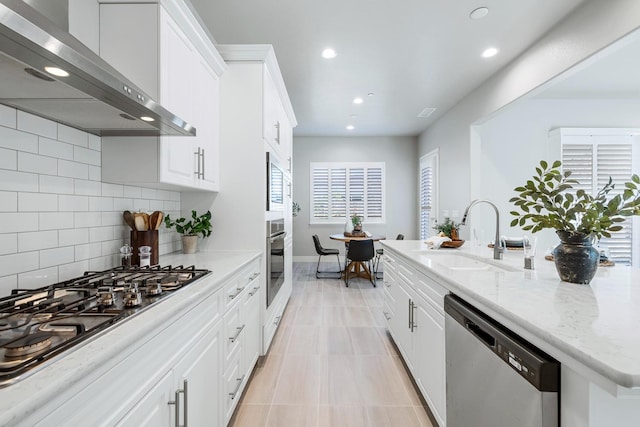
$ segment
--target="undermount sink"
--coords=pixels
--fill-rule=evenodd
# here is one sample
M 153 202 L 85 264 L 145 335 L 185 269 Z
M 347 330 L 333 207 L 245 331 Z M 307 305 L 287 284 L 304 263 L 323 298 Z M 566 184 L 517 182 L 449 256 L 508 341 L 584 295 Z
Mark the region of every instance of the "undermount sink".
M 437 266 L 446 268 L 455 271 L 482 271 L 505 272 L 515 272 L 520 270 L 508 265 L 499 264 L 490 260 L 484 260 L 469 256 L 465 254 L 454 254 L 437 251 L 431 251 L 423 256 L 428 257 L 432 264 L 437 264 Z

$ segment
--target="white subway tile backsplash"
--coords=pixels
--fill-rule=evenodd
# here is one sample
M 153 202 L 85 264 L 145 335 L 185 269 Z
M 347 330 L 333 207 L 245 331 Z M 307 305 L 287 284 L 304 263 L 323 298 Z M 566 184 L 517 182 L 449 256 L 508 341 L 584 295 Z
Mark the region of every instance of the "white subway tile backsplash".
M 88 165 L 86 164 L 70 161 L 62 160 L 62 159 L 58 161 L 58 175 L 66 177 L 82 179 L 89 179 L 89 172 Z
M 158 200 L 163 200 L 180 201 L 180 193 L 175 191 L 163 190 L 157 190 L 157 194 L 156 195 Z
M 89 197 L 89 211 L 113 211 L 114 202 L 112 197 Z
M 74 192 L 76 195 L 101 196 L 101 187 L 100 182 L 86 180 L 82 180 L 76 179 L 74 182 Z
M 124 186 L 119 184 L 103 183 L 102 184 L 102 195 L 104 196 L 119 197 L 124 197 Z
M 38 176 L 37 174 L 14 171 L 11 171 L 0 169 L 0 190 L 13 191 L 25 191 L 38 192 Z
M 124 245 L 124 241 L 120 239 L 114 240 L 103 242 L 101 242 L 101 246 L 102 256 L 106 256 L 114 254 L 120 254 L 120 248 Z
M 17 170 L 17 158 L 18 152 L 14 150 L 4 148 L 0 148 L 0 169 Z
M 73 214 L 75 228 L 84 228 L 97 227 L 102 226 L 102 212 L 77 212 Z
M 38 213 L 0 213 L 0 233 L 10 233 L 34 231 L 38 230 Z
M 104 256 L 99 258 L 94 258 L 89 260 L 89 266 L 91 271 L 101 270 L 105 270 L 114 267 L 118 265 L 116 255 L 112 255 L 108 256 Z
M 39 137 L 39 154 L 41 155 L 53 157 L 61 159 L 73 160 L 73 146 L 70 144 L 43 137 Z
M 149 210 L 152 211 L 162 211 L 164 208 L 164 201 L 160 200 L 150 200 L 149 203 Z
M 4 105 L 0 105 L 0 126 L 3 126 L 16 129 L 17 113 L 16 109 Z
M 164 209 L 165 213 L 171 211 L 178 212 L 179 214 L 181 207 L 181 205 L 179 201 L 178 202 L 172 201 L 165 201 L 164 204 Z
M 58 230 L 59 238 L 59 247 L 65 246 L 78 245 L 89 243 L 89 228 L 81 228 L 83 229 Z
M 101 145 L 102 141 L 100 137 L 96 135 L 90 134 L 88 134 L 88 148 L 93 149 L 91 150 L 101 151 Z
M 88 164 L 96 166 L 101 166 L 101 155 L 100 151 L 97 151 L 81 147 L 76 146 L 74 149 L 74 161 Z
M 17 274 L 1 277 L 0 278 L 0 295 L 4 296 L 10 294 L 12 290 L 17 288 Z
M 23 289 L 32 289 L 42 287 L 59 281 L 58 270 L 57 266 L 53 267 L 26 272 L 18 275 L 18 288 Z
M 114 238 L 114 226 L 105 226 L 103 227 L 95 227 L 89 229 L 89 241 L 93 243 L 94 242 L 101 242 L 115 239 Z
M 37 252 L 29 252 L 4 255 L 0 256 L 0 271 L 5 275 L 9 275 L 35 270 L 39 268 L 39 253 Z
M 122 212 L 126 210 L 131 210 L 133 205 L 133 203 L 132 199 L 128 198 L 114 198 L 113 201 L 113 210 L 115 211 Z
M 149 200 L 141 199 L 134 199 L 133 202 L 132 208 L 128 210 L 133 212 L 135 211 L 139 211 L 146 212 L 150 211 Z
M 45 249 L 54 248 L 58 246 L 58 230 L 51 230 L 49 231 L 42 231 L 32 232 L 18 233 L 18 252 L 26 252 Z
M 94 181 L 101 181 L 101 167 L 93 166 L 89 165 L 88 167 L 88 171 L 89 175 L 88 179 Z
M 62 124 L 58 124 L 58 140 L 72 144 L 78 146 L 84 147 L 88 147 L 89 134 L 79 130 Z
M 22 131 L 47 137 L 55 139 L 57 138 L 57 123 L 47 119 L 19 110 L 17 112 L 17 129 Z
M 5 127 L 0 127 L 0 147 L 17 150 L 25 152 L 36 153 L 38 152 L 38 136 L 36 135 L 26 133 Z
M 124 226 L 124 221 L 122 212 L 115 211 L 117 212 L 101 212 L 102 221 L 101 222 L 103 226 Z
M 97 243 L 92 243 L 80 245 L 75 245 L 75 261 L 87 260 L 91 258 L 94 258 L 102 256 L 102 246 L 101 242 L 95 242 Z
M 71 212 L 76 211 L 89 211 L 89 196 L 63 195 L 59 195 L 59 211 L 63 212 L 67 211 Z
M 157 199 L 157 194 L 158 190 L 154 189 L 146 188 L 142 187 L 141 190 L 141 198 L 144 199 Z
M 0 255 L 12 254 L 17 252 L 17 233 L 9 233 L 5 234 L 0 234 Z M 4 274 L 2 271 L 0 274 Z
M 22 172 L 30 172 L 49 175 L 57 175 L 58 171 L 58 162 L 55 158 L 28 153 L 18 152 L 18 170 Z
M 74 190 L 74 181 L 72 178 L 49 176 L 43 176 L 45 175 L 39 177 L 39 191 L 43 193 L 69 194 L 73 194 Z
M 85 271 L 89 271 L 89 263 L 87 259 L 82 261 L 61 265 L 58 267 L 59 273 L 59 281 L 69 280 L 82 275 Z
M 45 250 L 40 250 L 40 267 L 45 268 L 70 263 L 75 261 L 74 247 L 72 246 L 58 248 Z
M 136 186 L 129 186 L 125 185 L 123 188 L 123 193 L 124 197 L 131 198 L 141 198 L 141 188 Z
M 25 192 L 20 192 L 18 195 L 18 210 L 21 212 L 56 212 L 58 209 L 58 196 L 55 194 L 31 193 Z
M 47 213 L 39 213 L 39 230 L 52 230 L 67 229 L 74 228 L 74 216 L 67 212 L 49 212 Z
M 17 199 L 18 192 L 0 191 L 0 212 L 17 212 L 17 203 L 18 197 Z

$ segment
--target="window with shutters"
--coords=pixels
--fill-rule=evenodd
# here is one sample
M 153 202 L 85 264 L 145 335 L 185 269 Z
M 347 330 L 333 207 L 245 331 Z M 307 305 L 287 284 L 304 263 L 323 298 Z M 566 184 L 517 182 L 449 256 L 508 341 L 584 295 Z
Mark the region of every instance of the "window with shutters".
M 622 193 L 624 189 L 624 182 L 628 181 L 632 175 L 640 170 L 639 156 L 640 150 L 636 147 L 638 138 L 631 135 L 588 135 L 562 135 L 562 166 L 564 170 L 571 170 L 572 177 L 579 182 L 574 187 L 594 194 L 608 182 L 610 177 L 616 187 L 608 194 L 612 196 Z M 640 254 L 634 253 L 634 240 L 638 240 L 638 229 L 637 219 L 631 217 L 622 223 L 623 229 L 612 234 L 611 238 L 602 238 L 598 246 L 609 248 L 613 261 L 620 264 L 632 264 L 637 265 Z M 637 252 L 638 244 L 635 244 Z
M 438 151 L 436 150 L 420 158 L 419 183 L 419 191 L 420 205 L 419 220 L 420 238 L 425 239 L 429 237 L 436 218 L 437 208 L 437 181 Z
M 362 218 L 364 223 L 384 223 L 384 176 L 385 166 L 384 162 L 365 163 L 333 163 L 311 163 L 310 168 L 311 200 L 310 223 L 344 223 L 346 219 L 356 214 Z

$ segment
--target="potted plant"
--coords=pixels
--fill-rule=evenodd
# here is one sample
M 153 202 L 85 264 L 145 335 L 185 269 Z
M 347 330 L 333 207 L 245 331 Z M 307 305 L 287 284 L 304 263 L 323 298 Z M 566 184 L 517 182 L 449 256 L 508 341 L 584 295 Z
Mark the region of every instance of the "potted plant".
M 362 218 L 356 214 L 355 214 L 351 217 L 351 221 L 353 226 L 353 232 L 361 232 L 362 230 Z
M 209 211 L 202 215 L 198 216 L 195 210 L 192 210 L 191 215 L 191 219 L 182 218 L 172 221 L 169 214 L 165 217 L 164 222 L 167 229 L 174 227 L 178 233 L 182 235 L 183 251 L 186 254 L 196 253 L 197 239 L 199 234 L 204 238 L 210 236 L 212 230 L 211 217 L 211 212 Z
M 433 228 L 438 231 L 441 237 L 448 237 L 452 240 L 459 240 L 459 236 L 458 231 L 461 224 L 455 222 L 448 217 L 445 217 L 444 223 L 438 223 L 436 219 L 435 224 Z
M 519 226 L 534 233 L 546 228 L 555 229 L 561 242 L 553 251 L 555 264 L 561 279 L 573 283 L 588 284 L 594 276 L 598 266 L 599 254 L 592 244 L 602 237 L 610 237 L 612 233 L 622 229 L 621 223 L 630 215 L 640 215 L 640 177 L 634 174 L 624 185 L 623 192 L 609 198 L 609 194 L 615 187 L 611 178 L 594 196 L 581 189 L 575 190 L 573 186 L 577 181 L 571 178 L 571 171 L 560 172 L 561 161 L 555 161 L 551 166 L 545 161 L 541 161 L 534 176 L 526 184 L 514 189 L 519 195 L 509 200 L 521 211 L 512 211 L 513 219 L 510 226 Z

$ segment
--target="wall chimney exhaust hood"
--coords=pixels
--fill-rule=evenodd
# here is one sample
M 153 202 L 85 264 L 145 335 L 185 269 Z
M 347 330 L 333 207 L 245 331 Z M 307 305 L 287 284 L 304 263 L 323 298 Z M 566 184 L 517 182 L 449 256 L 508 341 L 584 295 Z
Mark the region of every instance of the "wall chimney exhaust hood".
M 146 136 L 171 135 L 194 136 L 196 129 L 158 104 L 92 51 L 26 3 L 19 0 L 0 0 L 0 103 L 101 136 Z

